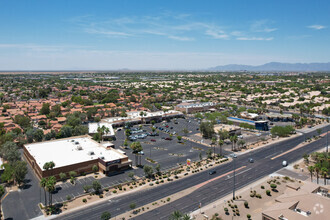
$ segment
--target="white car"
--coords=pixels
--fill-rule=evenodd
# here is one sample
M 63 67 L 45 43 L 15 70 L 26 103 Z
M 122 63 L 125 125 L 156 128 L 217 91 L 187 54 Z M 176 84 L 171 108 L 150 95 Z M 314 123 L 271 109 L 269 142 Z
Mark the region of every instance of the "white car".
M 288 165 L 287 161 L 284 160 L 282 163 L 282 166 L 285 167 Z

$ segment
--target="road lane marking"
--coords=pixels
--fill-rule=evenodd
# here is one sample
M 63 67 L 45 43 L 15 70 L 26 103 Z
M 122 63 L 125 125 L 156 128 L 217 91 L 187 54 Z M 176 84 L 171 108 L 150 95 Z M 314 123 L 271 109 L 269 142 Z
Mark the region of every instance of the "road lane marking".
M 235 171 L 230 171 L 224 174 L 209 180 L 199 184 L 194 187 L 197 189 L 211 182 L 221 178 L 230 174 L 234 172 Z M 236 169 L 235 172 L 237 172 L 237 171 L 242 169 L 246 167 L 247 166 L 243 166 L 241 167 Z
M 276 156 L 271 158 L 271 160 L 273 160 L 284 155 L 296 150 L 305 146 L 307 145 L 300 144 L 299 143 L 296 147 L 292 148 L 291 149 L 280 154 Z

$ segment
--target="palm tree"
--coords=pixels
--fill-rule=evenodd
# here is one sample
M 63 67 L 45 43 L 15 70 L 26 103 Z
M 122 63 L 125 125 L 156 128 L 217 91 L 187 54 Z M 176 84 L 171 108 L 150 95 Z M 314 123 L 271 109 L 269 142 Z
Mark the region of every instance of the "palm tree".
M 230 140 L 232 143 L 232 149 L 230 150 L 234 151 L 234 137 L 232 136 L 230 136 Z
M 218 143 L 219 144 L 220 152 L 220 156 L 222 156 L 222 147 L 224 143 L 224 141 L 220 139 Z
M 174 211 L 173 214 L 172 212 L 169 218 L 171 220 L 180 220 L 183 215 L 180 211 L 176 210 L 178 211 Z
M 46 178 L 42 178 L 40 181 L 40 185 L 44 190 L 45 202 L 44 206 L 45 204 L 45 208 L 47 206 L 47 202 L 46 189 L 47 179 Z
M 238 139 L 237 135 L 232 136 L 233 138 L 232 139 L 234 147 L 235 145 L 234 149 L 236 150 L 236 143 Z
M 55 189 L 56 179 L 54 176 L 50 176 L 52 177 L 49 177 L 47 182 L 46 185 L 47 190 L 49 193 L 49 206 L 52 206 L 52 193 L 53 193 Z
M 316 176 L 317 180 L 317 184 L 319 184 L 319 174 L 321 170 L 321 166 L 318 162 L 317 165 L 316 163 L 314 167 L 315 167 Z
M 48 164 L 50 170 L 51 170 L 55 167 L 55 163 L 52 161 L 51 160 Z
M 211 145 L 213 145 L 214 150 L 213 151 L 213 155 L 215 156 L 215 149 L 216 141 L 217 141 L 216 137 L 212 137 L 212 138 L 211 142 L 212 140 Z M 216 157 L 214 157 L 214 158 L 215 158 Z
M 311 177 L 311 183 L 313 181 L 312 178 L 313 174 L 315 169 L 314 166 L 308 166 L 308 169 L 310 173 Z
M 321 170 L 321 175 L 323 176 L 324 180 L 324 185 L 326 185 L 327 176 L 328 172 L 328 169 L 326 167 L 322 167 Z

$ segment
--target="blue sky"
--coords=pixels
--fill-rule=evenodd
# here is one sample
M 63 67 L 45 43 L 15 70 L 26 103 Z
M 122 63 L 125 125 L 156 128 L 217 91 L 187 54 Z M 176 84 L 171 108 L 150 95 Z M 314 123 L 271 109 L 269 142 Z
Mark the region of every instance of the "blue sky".
M 109 70 L 125 68 L 134 69 L 199 69 L 228 64 L 244 64 L 257 65 L 273 61 L 294 63 L 299 62 L 330 62 L 330 1 L 324 0 L 213 0 L 168 0 L 164 1 L 150 0 L 91 1 L 83 0 L 0 0 L 0 70 Z

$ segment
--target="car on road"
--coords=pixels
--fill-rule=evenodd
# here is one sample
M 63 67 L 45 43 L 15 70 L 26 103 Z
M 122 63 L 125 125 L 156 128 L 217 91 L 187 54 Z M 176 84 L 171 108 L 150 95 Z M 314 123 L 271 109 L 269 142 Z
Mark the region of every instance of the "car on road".
M 154 139 L 149 140 L 152 142 L 156 142 L 156 140 Z
M 216 173 L 216 170 L 211 170 L 210 172 L 209 170 L 209 175 L 212 175 Z
M 142 151 L 139 152 L 140 155 L 144 155 L 144 152 Z
M 254 163 L 254 160 L 251 158 L 249 158 L 248 162 L 249 160 L 249 163 Z
M 172 138 L 168 137 L 164 139 L 166 140 L 170 140 L 171 142 Z
M 282 163 L 282 166 L 285 167 L 288 165 L 287 161 L 284 160 Z

